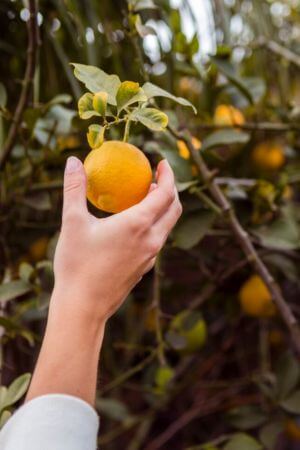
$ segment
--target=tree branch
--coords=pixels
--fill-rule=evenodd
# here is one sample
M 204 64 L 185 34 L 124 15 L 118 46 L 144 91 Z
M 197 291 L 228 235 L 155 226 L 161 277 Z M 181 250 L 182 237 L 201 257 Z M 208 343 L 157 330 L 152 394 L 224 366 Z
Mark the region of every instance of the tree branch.
M 211 123 L 206 123 L 198 124 L 196 128 L 199 130 L 209 130 L 232 129 L 238 129 L 246 131 L 254 131 L 277 132 L 285 132 L 294 131 L 300 133 L 300 128 L 299 124 L 293 123 L 259 122 L 260 123 L 252 122 L 247 123 L 238 125 L 239 124 L 225 125 L 219 125 Z
M 187 146 L 190 152 L 192 158 L 203 181 L 207 187 L 212 197 L 221 209 L 224 217 L 227 219 L 236 238 L 245 254 L 248 261 L 262 278 L 269 290 L 282 318 L 290 332 L 294 346 L 298 354 L 300 354 L 300 330 L 296 319 L 294 315 L 283 297 L 279 287 L 266 266 L 259 256 L 251 241 L 249 234 L 244 230 L 239 221 L 232 206 L 223 192 L 213 178 L 213 173 L 210 171 L 201 155 L 196 149 L 192 143 L 190 136 L 186 133 L 179 133 L 170 126 L 168 126 L 169 132 L 178 140 L 183 140 Z
M 9 129 L 7 137 L 0 156 L 0 170 L 3 168 L 13 148 L 16 141 L 19 129 L 22 123 L 22 119 L 24 111 L 29 101 L 31 89 L 33 83 L 36 65 L 37 55 L 39 40 L 37 18 L 37 4 L 36 0 L 29 0 L 29 6 L 30 16 L 27 23 L 28 35 L 27 58 L 25 73 L 22 84 L 22 88 L 18 103 L 15 111 L 13 121 Z
M 293 64 L 299 68 L 300 68 L 300 56 L 295 53 L 289 49 L 277 43 L 276 41 L 272 40 L 267 40 L 266 38 L 262 37 L 258 40 L 257 46 L 258 44 L 259 48 L 260 46 L 265 47 L 275 54 L 283 58 Z

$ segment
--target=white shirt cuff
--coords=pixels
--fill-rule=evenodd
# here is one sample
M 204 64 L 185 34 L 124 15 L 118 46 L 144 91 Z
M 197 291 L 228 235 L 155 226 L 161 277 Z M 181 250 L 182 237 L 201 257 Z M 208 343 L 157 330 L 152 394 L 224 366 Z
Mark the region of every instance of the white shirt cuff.
M 97 436 L 99 425 L 99 419 L 95 410 L 86 402 L 76 397 L 62 394 L 51 394 L 38 397 L 24 404 L 8 421 L 0 432 L 0 450 L 96 450 L 97 446 Z

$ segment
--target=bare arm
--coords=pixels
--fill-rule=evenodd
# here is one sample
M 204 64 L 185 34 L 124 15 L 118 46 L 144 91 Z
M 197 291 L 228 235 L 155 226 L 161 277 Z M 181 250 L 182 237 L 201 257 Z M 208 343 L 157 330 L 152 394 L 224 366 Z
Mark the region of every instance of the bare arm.
M 109 318 L 119 307 L 132 289 L 146 272 L 152 268 L 157 254 L 165 242 L 169 233 L 181 214 L 181 207 L 174 184 L 173 172 L 166 161 L 160 162 L 157 172 L 157 182 L 142 202 L 123 212 L 104 219 L 98 219 L 89 214 L 86 203 L 86 181 L 83 166 L 78 159 L 70 157 L 65 171 L 63 216 L 61 233 L 56 251 L 54 264 L 55 286 L 51 300 L 47 327 L 39 357 L 26 400 L 50 393 L 61 393 L 76 396 L 93 405 L 95 397 L 98 361 L 106 323 Z

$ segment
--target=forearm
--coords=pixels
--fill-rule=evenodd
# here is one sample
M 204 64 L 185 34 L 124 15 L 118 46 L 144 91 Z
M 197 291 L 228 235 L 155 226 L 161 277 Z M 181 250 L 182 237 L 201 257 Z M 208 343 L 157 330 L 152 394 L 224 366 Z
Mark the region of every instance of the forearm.
M 60 393 L 72 395 L 80 398 L 94 405 L 96 388 L 98 362 L 104 333 L 105 323 L 87 316 L 72 305 L 72 300 L 68 301 L 59 294 L 54 292 L 51 300 L 47 325 L 45 334 L 38 360 L 27 396 L 26 401 L 45 394 L 54 393 Z

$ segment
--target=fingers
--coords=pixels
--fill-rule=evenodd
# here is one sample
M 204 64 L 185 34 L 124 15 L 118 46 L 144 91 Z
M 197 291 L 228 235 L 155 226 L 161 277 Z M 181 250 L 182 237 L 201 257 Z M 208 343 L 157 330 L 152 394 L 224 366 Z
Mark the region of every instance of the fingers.
M 129 211 L 137 216 L 146 216 L 149 218 L 149 222 L 154 223 L 162 216 L 173 202 L 175 197 L 174 190 L 175 184 L 173 171 L 167 161 L 168 160 L 164 160 L 159 163 L 157 170 L 157 186 L 153 188 L 151 187 L 147 196 L 138 204 L 128 210 Z
M 149 192 L 151 192 L 155 189 L 157 188 L 157 184 L 156 183 L 152 183 L 150 187 Z
M 78 214 L 87 213 L 86 190 L 86 177 L 83 166 L 81 162 L 78 158 L 72 156 L 68 158 L 65 170 L 64 179 L 63 209 L 63 221 L 72 213 Z
M 154 233 L 162 237 L 165 241 L 168 235 L 172 229 L 175 225 L 182 213 L 182 206 L 179 199 L 178 194 L 175 188 L 175 198 L 172 204 L 161 218 L 154 224 L 152 228 Z

